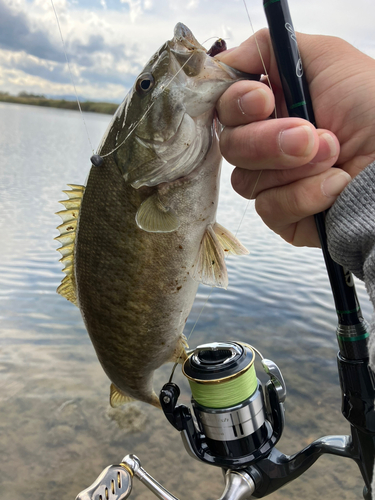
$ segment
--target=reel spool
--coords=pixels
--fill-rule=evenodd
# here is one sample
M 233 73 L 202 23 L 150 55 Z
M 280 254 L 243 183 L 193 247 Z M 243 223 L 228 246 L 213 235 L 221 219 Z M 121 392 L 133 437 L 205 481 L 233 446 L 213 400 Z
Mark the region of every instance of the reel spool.
M 266 439 L 268 433 L 263 393 L 256 376 L 254 364 L 255 354 L 252 348 L 236 343 L 215 343 L 201 346 L 185 361 L 182 372 L 188 378 L 192 394 L 192 404 L 199 428 L 206 437 L 207 444 L 211 451 L 221 456 L 228 457 L 239 457 L 245 455 L 249 449 L 258 449 Z
M 185 361 L 182 369 L 183 373 L 188 379 L 192 394 L 192 405 L 195 416 L 195 422 L 189 408 L 183 405 L 176 406 L 180 391 L 177 385 L 171 382 L 165 385 L 160 394 L 160 401 L 164 412 L 171 424 L 182 432 L 183 441 L 189 453 L 202 461 L 223 467 L 241 468 L 268 454 L 281 436 L 284 424 L 284 414 L 283 403 L 286 393 L 285 384 L 279 369 L 272 361 L 264 359 L 261 355 L 263 367 L 270 378 L 264 389 L 256 376 L 254 363 L 256 354 L 251 346 L 237 342 L 217 342 L 198 346 Z

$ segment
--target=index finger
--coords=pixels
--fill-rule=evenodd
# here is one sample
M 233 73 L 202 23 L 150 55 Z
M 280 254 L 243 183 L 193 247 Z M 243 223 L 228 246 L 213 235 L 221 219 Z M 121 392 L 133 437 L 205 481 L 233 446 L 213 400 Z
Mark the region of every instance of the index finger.
M 223 52 L 214 57 L 226 64 L 243 72 L 261 74 L 269 74 L 275 84 L 281 87 L 280 77 L 277 70 L 277 66 L 273 51 L 268 29 L 264 28 L 253 35 L 246 40 L 237 47 Z

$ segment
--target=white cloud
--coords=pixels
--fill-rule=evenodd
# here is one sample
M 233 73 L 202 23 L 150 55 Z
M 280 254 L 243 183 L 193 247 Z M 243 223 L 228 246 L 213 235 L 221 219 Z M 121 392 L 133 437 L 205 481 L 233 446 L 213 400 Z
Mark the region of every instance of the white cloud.
M 145 0 L 120 0 L 122 4 L 127 4 L 129 9 L 130 21 L 135 24 L 135 21 L 141 17 L 145 10 L 149 10 L 152 6 L 152 2 Z
M 99 0 L 96 7 L 87 8 L 78 0 L 54 0 L 72 67 L 74 72 L 78 93 L 88 98 L 121 100 L 143 65 L 161 44 L 172 37 L 174 25 L 180 21 L 188 25 L 199 41 L 203 42 L 211 37 L 224 37 L 229 47 L 237 45 L 252 34 L 251 29 L 242 0 L 130 0 L 119 0 L 115 5 L 104 0 Z M 68 80 L 61 41 L 51 4 L 45 0 L 0 0 L 0 22 L 7 23 L 0 32 L 0 89 L 12 92 L 23 90 L 47 94 L 72 94 L 73 90 Z M 368 54 L 375 57 L 375 45 L 373 41 L 373 24 L 367 0 L 358 0 L 354 6 L 349 0 L 315 0 L 313 5 L 303 0 L 290 0 L 290 8 L 296 30 L 314 33 L 323 33 L 341 36 Z M 247 2 L 255 31 L 266 25 L 261 3 Z M 212 39 L 205 46 L 211 46 Z

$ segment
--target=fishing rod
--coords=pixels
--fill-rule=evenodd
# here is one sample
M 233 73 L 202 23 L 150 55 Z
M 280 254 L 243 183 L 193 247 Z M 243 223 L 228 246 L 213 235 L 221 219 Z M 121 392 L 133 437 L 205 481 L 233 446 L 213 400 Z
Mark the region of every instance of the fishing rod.
M 302 450 L 292 455 L 285 455 L 275 447 L 284 430 L 284 404 L 286 396 L 286 385 L 280 370 L 274 362 L 265 358 L 252 346 L 238 342 L 216 342 L 198 346 L 183 364 L 183 373 L 188 379 L 192 395 L 192 409 L 178 403 L 180 388 L 171 380 L 162 387 L 159 399 L 166 418 L 181 435 L 183 443 L 189 455 L 202 462 L 224 469 L 225 489 L 219 500 L 242 500 L 267 496 L 301 475 L 324 453 L 351 459 L 357 463 L 365 483 L 363 494 L 365 500 L 371 500 L 371 485 L 375 446 L 375 412 L 374 407 L 375 385 L 374 375 L 369 368 L 367 344 L 368 332 L 359 304 L 351 275 L 332 260 L 328 252 L 324 222 L 325 214 L 315 215 L 316 223 L 333 294 L 338 318 L 337 337 L 339 348 L 337 358 L 342 398 L 342 412 L 350 424 L 351 435 L 327 436 L 317 439 Z M 306 119 L 316 125 L 311 101 L 288 5 L 287 0 L 263 0 L 265 10 L 289 114 Z M 76 500 L 123 500 L 131 494 L 134 476 L 159 498 L 165 500 L 179 500 L 144 470 L 139 459 L 133 455 L 126 455 L 120 464 L 107 467 L 92 485 L 77 496 Z M 255 370 L 255 354 L 260 356 L 262 366 L 269 379 L 263 386 L 257 377 Z
M 338 324 L 336 332 L 339 349 L 337 357 L 339 375 L 342 394 L 342 413 L 351 425 L 351 448 L 352 458 L 357 462 L 365 482 L 364 497 L 371 498 L 371 487 L 375 450 L 375 411 L 374 407 L 375 389 L 374 373 L 370 370 L 367 343 L 369 334 L 367 325 L 363 317 L 356 293 L 353 278 L 350 272 L 332 260 L 328 250 L 325 228 L 325 213 L 320 213 L 314 216 L 333 295 L 338 319 Z M 289 115 L 305 119 L 316 125 L 311 98 L 305 76 L 287 0 L 263 0 L 268 25 Z

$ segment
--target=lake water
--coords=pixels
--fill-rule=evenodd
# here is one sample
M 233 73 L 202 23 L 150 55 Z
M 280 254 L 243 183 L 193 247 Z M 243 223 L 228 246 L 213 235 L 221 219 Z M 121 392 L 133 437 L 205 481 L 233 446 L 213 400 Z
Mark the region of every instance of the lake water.
M 57 202 L 66 196 L 61 192 L 68 183 L 83 184 L 89 170 L 91 152 L 81 119 L 77 112 L 0 103 L 0 450 L 0 488 L 2 500 L 72 499 L 93 481 L 105 466 L 118 462 L 128 453 L 136 453 L 147 470 L 181 500 L 218 499 L 223 489 L 221 471 L 198 463 L 187 455 L 176 432 L 157 409 L 136 402 L 116 412 L 108 406 L 109 383 L 96 358 L 78 310 L 55 292 L 62 276 L 55 238 L 60 220 L 54 213 L 63 208 Z M 237 340 L 250 342 L 281 368 L 287 385 L 286 430 L 277 448 L 286 453 L 293 453 L 324 434 L 348 434 L 348 426 L 340 412 L 340 394 L 335 357 L 337 350 L 335 335 L 336 319 L 330 290 L 320 250 L 290 247 L 265 227 L 250 203 L 236 195 L 229 184 L 231 166 L 224 165 L 218 221 L 234 232 L 251 251 L 249 256 L 228 259 L 230 285 L 227 291 L 214 290 L 205 306 L 189 343 L 191 347 L 214 340 Z M 302 477 L 272 495 L 273 499 L 296 498 L 345 499 L 362 498 L 362 481 L 356 466 L 342 457 L 323 457 Z M 86 114 L 85 118 L 92 143 L 97 145 L 111 117 L 103 115 Z M 209 288 L 201 286 L 186 328 L 188 335 L 209 295 Z M 358 282 L 357 290 L 365 316 L 370 317 L 371 309 L 363 284 Z M 131 498 L 155 499 L 143 486 L 136 481 Z M 168 380 L 171 366 L 165 366 L 158 373 L 155 384 L 159 387 Z M 183 390 L 180 401 L 189 404 L 188 389 L 180 374 L 175 378 Z

